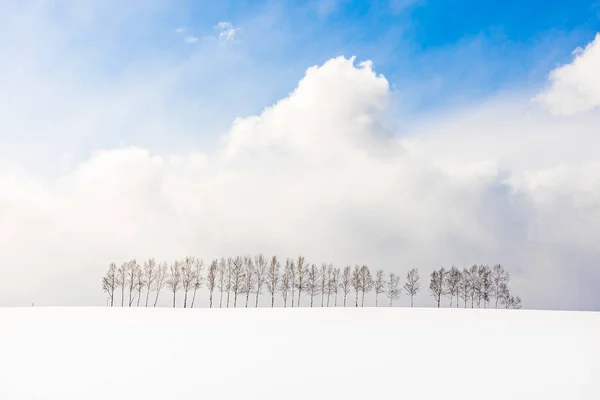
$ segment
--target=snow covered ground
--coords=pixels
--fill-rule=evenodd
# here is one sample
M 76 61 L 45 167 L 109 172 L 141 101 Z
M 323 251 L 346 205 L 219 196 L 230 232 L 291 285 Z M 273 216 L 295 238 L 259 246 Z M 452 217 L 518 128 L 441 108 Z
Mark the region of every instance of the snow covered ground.
M 33 399 L 67 400 L 164 399 L 361 399 L 500 399 L 504 400 L 533 399 L 600 399 L 600 313 L 493 310 L 377 308 L 271 309 L 224 309 L 0 308 L 0 398 L 10 400 Z

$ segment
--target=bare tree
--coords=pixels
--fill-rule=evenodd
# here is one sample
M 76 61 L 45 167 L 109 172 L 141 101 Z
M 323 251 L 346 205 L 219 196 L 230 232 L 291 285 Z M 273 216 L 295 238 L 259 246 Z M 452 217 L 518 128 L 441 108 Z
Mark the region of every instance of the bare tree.
M 378 305 L 378 299 L 379 295 L 385 292 L 385 284 L 386 286 L 385 277 L 385 272 L 381 269 L 380 269 L 376 271 L 376 274 L 374 282 L 375 297 L 376 303 L 376 308 Z
M 223 293 L 226 289 L 226 274 L 227 264 L 225 258 L 222 257 L 218 265 L 218 289 L 220 293 L 219 306 L 219 308 L 222 308 L 223 297 Z
M 292 287 L 292 276 L 294 273 L 292 272 L 294 268 L 293 264 L 288 257 L 284 266 L 283 275 L 282 273 L 279 289 L 282 295 L 283 300 L 284 304 L 284 308 L 287 307 L 288 292 Z M 293 305 L 293 299 L 292 302 Z
M 501 300 L 505 289 L 508 285 L 509 280 L 509 276 L 508 272 L 504 270 L 503 266 L 498 264 L 493 266 L 491 273 L 491 297 L 495 299 L 495 308 L 498 308 L 498 304 Z
M 296 288 L 298 289 L 298 299 L 297 306 L 300 307 L 301 301 L 301 296 L 303 291 L 305 291 L 305 287 L 308 273 L 308 268 L 306 265 L 304 256 L 299 256 L 296 265 L 296 280 L 297 284 Z
M 166 283 L 168 272 L 168 266 L 165 261 L 158 266 L 157 270 L 155 286 L 156 295 L 154 303 L 154 307 L 156 307 L 159 297 L 161 291 L 164 287 Z
M 361 272 L 360 268 L 357 264 L 352 272 L 351 283 L 352 287 L 355 291 L 355 307 L 358 307 L 358 294 L 361 288 Z
M 417 268 L 412 268 L 407 274 L 406 281 L 403 287 L 405 291 L 410 297 L 410 303 L 412 308 L 414 305 L 414 298 L 420 290 L 420 281 L 419 283 L 420 278 L 419 273 Z
M 117 268 L 115 263 L 110 263 L 106 274 L 102 280 L 102 285 L 103 291 L 107 292 L 110 299 L 110 306 L 113 307 L 114 301 L 114 296 L 115 290 L 118 286 Z
M 326 270 L 326 276 L 324 279 L 325 283 L 324 292 L 327 296 L 326 306 L 329 307 L 330 305 L 330 298 L 334 291 L 333 288 L 333 282 L 332 284 L 333 277 L 333 273 L 334 269 L 332 264 L 328 264 Z
M 437 307 L 440 308 L 441 299 L 445 293 L 445 281 L 447 273 L 443 266 L 440 270 L 436 270 L 431 273 L 431 277 L 429 289 L 431 294 L 437 302 Z
M 267 278 L 267 265 L 268 263 L 266 258 L 263 254 L 259 254 L 259 255 L 255 257 L 255 277 L 256 282 L 255 291 L 256 295 L 255 302 L 255 307 L 258 307 L 259 301 L 259 297 L 262 293 L 262 289 L 264 285 Z
M 297 278 L 295 265 L 293 260 L 289 259 L 287 260 L 286 261 L 286 265 L 289 261 L 290 270 L 289 268 L 289 277 L 291 296 L 291 306 L 293 309 L 294 305 L 295 295 L 294 296 L 295 290 L 295 288 L 297 284 L 296 279 Z
M 340 287 L 340 279 L 341 273 L 340 268 L 334 268 L 332 272 L 330 284 L 330 293 L 332 293 L 334 297 L 334 306 L 337 307 L 338 293 L 338 291 Z
M 453 305 L 453 299 L 456 298 L 456 307 L 458 307 L 459 289 L 461 278 L 461 273 L 455 266 L 451 266 L 453 267 L 448 271 L 447 275 L 447 279 L 444 280 L 445 286 L 445 292 L 450 298 L 450 307 L 454 306 Z
M 328 266 L 325 262 L 321 265 L 320 278 L 320 285 L 321 303 L 321 307 L 324 307 L 325 302 L 325 298 L 326 294 L 328 297 Z
M 181 263 L 181 287 L 184 292 L 184 300 L 183 307 L 187 309 L 187 301 L 188 293 L 194 286 L 196 279 L 195 272 L 196 274 L 197 264 L 200 262 L 195 257 L 187 256 Z
M 180 261 L 175 261 L 170 267 L 169 275 L 166 280 L 166 286 L 170 289 L 173 294 L 173 308 L 177 307 L 176 306 L 176 293 L 180 290 L 181 286 L 182 278 L 182 266 Z
M 243 291 L 246 295 L 245 307 L 248 307 L 249 297 L 250 293 L 254 290 L 256 283 L 256 269 L 253 261 L 251 257 L 247 256 L 248 257 L 244 257 L 244 270 L 243 274 L 244 278 L 243 283 Z
M 492 282 L 491 277 L 492 273 L 489 266 L 485 265 L 480 267 L 481 287 L 481 295 L 483 302 L 484 308 L 487 308 L 487 305 L 490 300 L 490 297 L 492 289 Z
M 319 294 L 319 270 L 315 264 L 311 264 L 310 267 L 307 267 L 306 287 L 305 290 L 309 294 L 310 300 L 310 307 L 314 307 L 313 306 L 314 297 Z
M 154 258 L 150 258 L 148 261 L 144 262 L 143 271 L 144 281 L 146 292 L 145 307 L 148 307 L 149 296 L 153 288 L 157 278 L 157 266 Z
M 208 269 L 206 278 L 207 286 L 209 293 L 209 308 L 212 308 L 213 300 L 213 295 L 215 287 L 217 283 L 217 279 L 219 267 L 219 263 L 217 259 L 216 259 L 211 262 Z
M 464 301 L 464 308 L 466 308 L 468 299 L 472 297 L 472 280 L 470 274 L 470 269 L 464 268 L 462 272 L 460 277 L 459 288 L 460 296 Z
M 243 293 L 244 287 L 244 261 L 242 257 L 238 256 L 232 260 L 232 272 L 231 289 L 234 295 L 234 302 L 233 307 L 236 308 L 237 306 L 237 299 L 239 294 Z
M 481 287 L 478 270 L 478 265 L 472 265 L 469 270 L 469 274 L 468 276 L 470 280 L 471 293 L 471 308 L 474 308 L 474 301 L 478 296 L 480 292 Z
M 369 293 L 373 288 L 374 283 L 372 275 L 369 269 L 366 265 L 363 265 L 360 270 L 360 289 L 362 293 L 361 304 L 361 308 L 364 304 L 365 293 Z
M 136 306 L 139 307 L 141 298 L 142 291 L 145 286 L 144 275 L 142 269 L 140 265 L 136 264 L 136 282 L 137 298 L 137 302 Z
M 352 277 L 351 267 L 350 266 L 346 266 L 343 271 L 340 282 L 340 288 L 342 289 L 343 297 L 343 306 L 346 307 L 347 297 L 351 289 Z
M 226 279 L 227 301 L 227 308 L 229 308 L 230 300 L 230 295 L 233 285 L 233 276 L 235 268 L 233 261 L 233 260 L 230 256 L 227 260 L 227 270 Z
M 191 308 L 195 307 L 194 306 L 197 291 L 201 288 L 204 281 L 204 278 L 202 274 L 203 267 L 204 265 L 202 259 L 196 259 L 193 265 L 194 271 L 192 277 L 192 281 L 193 295 L 191 304 Z M 213 291 L 214 289 L 214 281 L 213 283 Z M 211 300 L 212 298 L 212 291 L 211 293 Z
M 395 275 L 394 273 L 390 273 L 388 282 L 387 283 L 387 296 L 390 301 L 390 308 L 393 304 L 393 301 L 399 298 L 401 293 L 400 284 L 400 277 Z
M 267 289 L 271 296 L 271 307 L 274 307 L 275 294 L 279 289 L 280 270 L 281 266 L 278 260 L 276 255 L 274 255 L 271 260 L 267 273 L 266 281 Z
M 128 304 L 130 308 L 135 300 L 135 295 L 137 292 L 137 287 L 138 281 L 137 277 L 138 271 L 138 265 L 135 259 L 128 262 L 128 267 L 127 280 L 129 292 L 129 302 Z
M 128 269 L 129 265 L 127 262 L 121 264 L 117 271 L 117 277 L 118 285 L 121 289 L 121 307 L 124 307 L 124 301 L 125 291 L 128 273 Z

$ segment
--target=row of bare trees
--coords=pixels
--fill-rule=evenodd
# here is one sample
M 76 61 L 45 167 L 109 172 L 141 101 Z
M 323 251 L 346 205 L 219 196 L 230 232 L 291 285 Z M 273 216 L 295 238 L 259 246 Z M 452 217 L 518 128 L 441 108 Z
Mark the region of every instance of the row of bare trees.
M 283 263 L 275 256 L 268 258 L 260 254 L 254 257 L 249 256 L 215 259 L 206 267 L 201 259 L 190 257 L 167 264 L 150 259 L 141 265 L 135 260 L 127 261 L 118 266 L 112 262 L 102 280 L 103 290 L 107 293 L 110 306 L 114 306 L 120 293 L 121 306 L 157 306 L 162 289 L 167 289 L 172 297 L 172 306 L 176 307 L 178 293 L 183 292 L 183 308 L 194 307 L 198 289 L 206 288 L 209 296 L 209 306 L 236 307 L 242 301 L 247 308 L 253 295 L 254 306 L 258 307 L 261 294 L 268 294 L 271 308 L 275 306 L 275 298 L 280 295 L 284 307 L 300 307 L 302 296 L 308 297 L 311 308 L 320 300 L 320 307 L 338 306 L 338 302 L 345 307 L 350 301 L 356 307 L 364 305 L 366 295 L 374 293 L 376 307 L 384 297 L 391 307 L 404 291 L 410 298 L 410 305 L 414 306 L 414 298 L 420 290 L 419 274 L 416 268 L 408 272 L 405 283 L 401 286 L 400 277 L 393 273 L 387 274 L 382 270 L 377 270 L 373 275 L 367 266 L 346 266 L 343 270 L 325 262 L 319 266 L 307 262 L 302 255 L 295 259 L 287 258 Z M 435 291 L 437 301 L 444 295 L 454 294 L 447 282 L 447 272 L 443 269 L 434 273 L 437 280 L 442 273 L 441 292 Z M 434 278 L 432 273 L 432 287 Z
M 440 307 L 443 298 L 447 297 L 449 301 L 449 306 L 452 307 L 455 300 L 455 307 L 459 307 L 460 299 L 466 309 L 469 303 L 471 308 L 476 306 L 486 308 L 493 302 L 494 308 L 501 306 L 505 308 L 517 309 L 521 308 L 521 301 L 520 297 L 512 295 L 509 286 L 509 273 L 500 265 L 495 265 L 491 268 L 486 265 L 474 265 L 469 268 L 465 268 L 461 271 L 454 266 L 448 270 L 443 267 L 431 273 L 429 290 L 431 295 L 437 303 L 437 307 Z

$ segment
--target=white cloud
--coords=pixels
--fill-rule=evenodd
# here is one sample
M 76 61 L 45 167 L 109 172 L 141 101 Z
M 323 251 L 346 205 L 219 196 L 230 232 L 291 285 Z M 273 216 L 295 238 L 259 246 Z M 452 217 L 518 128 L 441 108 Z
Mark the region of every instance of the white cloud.
M 177 33 L 181 33 L 185 32 L 186 28 L 184 27 L 179 27 L 181 28 L 176 28 L 174 31 Z
M 239 29 L 233 26 L 231 22 L 220 22 L 215 25 L 215 29 L 219 32 L 218 33 L 219 40 L 224 41 L 235 41 L 237 35 L 239 31 Z
M 190 44 L 198 42 L 199 38 L 194 36 L 186 36 L 184 40 L 185 42 Z
M 303 252 L 313 262 L 330 261 L 339 265 L 362 263 L 400 273 L 417 266 L 425 276 L 433 267 L 501 262 L 513 273 L 514 285 L 528 307 L 591 308 L 597 304 L 600 278 L 596 265 L 599 254 L 596 238 L 600 236 L 600 169 L 594 149 L 600 148 L 600 140 L 593 127 L 600 124 L 597 113 L 560 121 L 528 109 L 527 99 L 501 99 L 444 116 L 432 116 L 410 128 L 411 135 L 395 139 L 386 123 L 390 94 L 388 80 L 374 72 L 371 65 L 340 57 L 309 69 L 292 94 L 257 115 L 237 119 L 217 152 L 191 151 L 187 154 L 154 154 L 140 147 L 100 150 L 57 180 L 23 176 L 0 169 L 0 238 L 3 265 L 18 266 L 3 270 L 0 285 L 0 302 L 7 304 L 103 304 L 97 281 L 108 263 L 134 257 L 170 260 L 192 253 L 205 258 L 262 251 L 290 257 Z M 431 305 L 425 289 L 417 302 Z
M 544 105 L 555 114 L 568 116 L 591 110 L 600 106 L 600 32 L 584 49 L 578 48 L 573 53 L 574 59 L 571 63 L 558 67 L 549 74 L 550 86 L 534 99 Z

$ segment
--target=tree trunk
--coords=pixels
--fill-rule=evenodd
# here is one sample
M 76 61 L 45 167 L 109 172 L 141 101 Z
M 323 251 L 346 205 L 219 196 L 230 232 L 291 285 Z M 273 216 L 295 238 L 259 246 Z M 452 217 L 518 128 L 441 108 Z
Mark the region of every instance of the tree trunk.
M 328 293 L 327 297 L 327 301 L 326 306 L 329 307 L 330 305 L 330 294 Z
M 390 297 L 390 307 L 392 307 L 392 301 L 393 301 L 392 297 Z
M 313 305 L 313 299 L 314 297 L 311 293 L 310 300 L 310 306 L 312 309 Z
M 246 292 L 246 297 L 245 308 L 249 307 L 248 306 L 249 296 L 250 292 L 248 292 L 250 291 Z
M 177 291 L 173 290 L 173 308 L 177 307 L 176 306 L 176 292 Z
M 344 295 L 343 307 L 346 307 L 347 298 L 347 294 L 345 292 Z
M 378 307 L 378 293 L 376 293 L 376 307 Z
M 189 308 L 193 308 L 194 306 L 195 300 L 197 289 L 198 288 L 194 288 L 193 296 L 192 298 L 191 307 Z M 212 296 L 212 291 L 211 293 L 211 298 Z
M 228 290 L 227 293 L 227 306 L 225 307 L 229 308 L 230 300 L 230 290 Z
M 362 294 L 361 303 L 361 307 L 364 307 L 364 300 L 365 292 L 363 289 Z
M 122 293 L 121 299 L 122 297 L 121 307 L 124 307 L 124 284 L 122 287 L 121 295 Z
M 259 296 L 258 289 L 256 295 L 255 307 L 258 308 L 259 298 Z
M 150 292 L 150 288 L 148 288 L 147 293 L 145 304 L 145 307 L 148 307 L 149 296 Z
M 411 309 L 413 306 L 413 299 L 414 297 L 411 293 Z
M 274 299 L 275 295 L 274 297 L 274 292 L 272 292 L 272 299 L 271 306 L 273 309 L 274 305 Z
M 237 292 L 234 292 L 234 303 L 233 307 L 236 308 L 237 306 Z
M 113 307 L 114 295 L 114 290 L 113 293 L 111 295 L 111 304 L 110 302 L 111 307 Z
M 219 309 L 220 308 L 222 308 L 223 296 L 223 291 L 221 288 L 220 293 Z
M 355 291 L 355 307 L 358 307 L 358 291 Z
M 212 308 L 213 300 L 213 292 L 211 289 L 210 293 L 209 304 L 209 308 Z
M 184 297 L 184 301 L 183 308 L 187 308 L 187 298 L 188 292 L 189 291 L 185 290 Z
M 160 290 L 157 290 L 156 299 L 155 297 L 154 305 L 152 306 L 156 307 L 158 300 L 160 292 Z
M 291 306 L 293 309 L 294 305 L 294 291 L 292 286 L 291 295 Z
M 135 306 L 139 307 L 140 302 L 141 298 L 141 288 L 138 292 L 138 293 L 137 305 Z
M 301 289 L 299 286 L 298 294 L 298 298 L 297 307 L 300 307 L 301 297 Z

